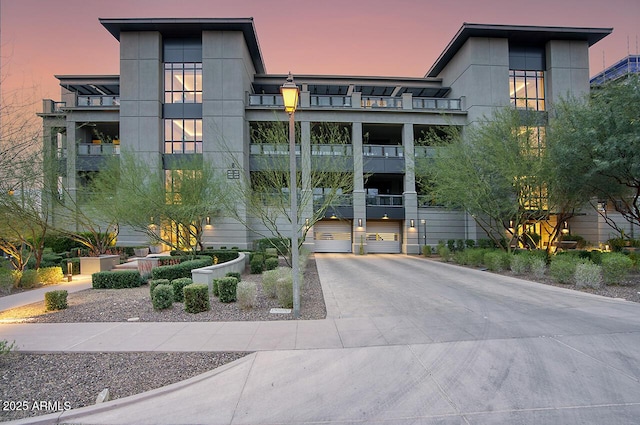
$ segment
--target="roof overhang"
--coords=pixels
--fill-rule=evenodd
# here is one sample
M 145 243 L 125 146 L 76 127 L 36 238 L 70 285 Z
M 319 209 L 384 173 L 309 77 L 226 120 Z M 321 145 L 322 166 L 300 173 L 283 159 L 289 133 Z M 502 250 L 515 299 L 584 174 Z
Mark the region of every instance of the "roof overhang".
M 195 36 L 200 37 L 203 31 L 241 31 L 251 56 L 256 73 L 261 74 L 267 73 L 265 67 L 255 29 L 253 18 L 113 18 L 99 18 L 100 22 L 116 39 L 120 40 L 120 33 L 125 32 L 150 31 L 160 32 L 164 37 L 184 37 Z
M 119 75 L 54 75 L 59 81 L 61 86 L 80 95 L 99 96 L 115 96 L 119 95 Z
M 591 28 L 534 26 L 477 24 L 469 23 L 464 23 L 460 29 L 427 73 L 426 77 L 437 77 L 470 37 L 495 38 L 505 38 L 520 44 L 540 45 L 552 40 L 573 40 L 586 41 L 591 46 L 601 40 L 612 32 L 614 28 Z

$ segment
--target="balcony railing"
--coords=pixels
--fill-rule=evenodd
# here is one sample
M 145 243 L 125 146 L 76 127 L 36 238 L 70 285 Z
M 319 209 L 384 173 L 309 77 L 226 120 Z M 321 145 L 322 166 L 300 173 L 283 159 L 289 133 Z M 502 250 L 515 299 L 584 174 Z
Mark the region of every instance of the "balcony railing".
M 391 157 L 400 158 L 404 157 L 404 149 L 402 146 L 394 145 L 363 145 L 363 155 L 366 157 L 384 157 L 388 158 Z
M 249 97 L 249 106 L 281 107 L 282 109 L 284 106 L 283 99 L 280 94 L 250 94 Z
M 367 194 L 366 197 L 366 206 L 376 206 L 399 207 L 403 207 L 403 195 L 371 195 Z
M 461 110 L 461 103 L 460 99 L 433 98 L 413 98 L 412 103 L 413 109 L 420 109 L 443 110 Z
M 435 156 L 435 147 L 429 146 L 415 146 L 414 149 L 414 153 L 415 157 L 430 158 L 436 157 Z
M 310 103 L 312 107 L 351 107 L 352 105 L 350 96 L 340 96 L 318 95 L 312 95 L 310 98 Z
M 361 104 L 362 108 L 378 108 L 397 109 L 401 109 L 403 105 L 402 102 L 402 98 L 390 97 L 379 97 L 363 96 L 361 99 Z
M 261 143 L 252 143 L 250 146 L 250 155 L 289 155 L 289 145 L 284 143 L 271 144 Z M 296 146 L 296 154 L 300 156 L 300 146 L 298 143 Z
M 93 107 L 116 106 L 120 105 L 120 96 L 101 96 L 77 95 L 77 106 L 82 107 Z
M 120 145 L 112 144 L 107 144 L 79 143 L 77 149 L 78 147 L 77 156 L 95 156 L 116 155 L 120 155 Z
M 328 200 L 326 195 L 318 194 L 313 194 L 313 203 L 315 208 L 325 205 L 328 201 L 331 207 L 349 207 L 353 206 L 353 196 L 350 194 L 345 194 L 337 195 L 330 200 Z
M 56 102 L 50 99 L 43 99 L 43 113 L 48 114 L 57 113 L 61 113 L 63 112 L 63 108 L 66 106 L 66 102 Z
M 323 144 L 319 145 L 315 144 L 311 146 L 311 151 L 312 155 L 319 156 L 352 156 L 353 154 L 352 146 L 347 144 Z

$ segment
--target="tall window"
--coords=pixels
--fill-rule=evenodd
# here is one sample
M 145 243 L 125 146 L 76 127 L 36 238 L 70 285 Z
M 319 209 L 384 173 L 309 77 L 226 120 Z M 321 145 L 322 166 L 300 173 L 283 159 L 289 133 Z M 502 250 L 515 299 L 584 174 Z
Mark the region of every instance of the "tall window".
M 519 109 L 523 109 L 541 111 L 545 111 L 544 72 L 531 70 L 510 70 L 510 100 L 512 105 Z
M 202 119 L 165 119 L 164 150 L 164 154 L 187 154 L 202 153 Z
M 165 98 L 164 103 L 202 103 L 202 63 L 164 63 Z

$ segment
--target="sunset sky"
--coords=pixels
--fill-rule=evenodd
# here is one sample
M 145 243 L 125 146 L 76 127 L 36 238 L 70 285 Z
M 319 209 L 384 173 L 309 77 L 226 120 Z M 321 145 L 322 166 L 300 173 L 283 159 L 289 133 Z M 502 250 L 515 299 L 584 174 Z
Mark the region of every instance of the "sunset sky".
M 615 28 L 613 33 L 590 49 L 591 76 L 627 55 L 637 53 L 640 36 L 640 0 L 393 0 L 98 0 L 0 0 L 2 92 L 23 87 L 33 88 L 35 97 L 59 100 L 60 95 L 55 74 L 119 74 L 118 42 L 98 23 L 98 18 L 159 17 L 253 17 L 268 73 L 365 75 L 422 77 L 434 62 L 464 22 L 495 24 L 541 25 Z

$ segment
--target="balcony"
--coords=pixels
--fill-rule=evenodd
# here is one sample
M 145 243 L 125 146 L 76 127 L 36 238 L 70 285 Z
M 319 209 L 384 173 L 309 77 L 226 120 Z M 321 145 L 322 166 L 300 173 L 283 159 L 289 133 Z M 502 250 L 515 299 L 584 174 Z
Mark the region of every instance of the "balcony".
M 352 156 L 353 154 L 352 146 L 347 144 L 315 144 L 311 146 L 311 154 L 314 156 Z
M 120 145 L 116 144 L 106 143 L 102 144 L 86 143 L 79 143 L 77 149 L 77 156 L 96 156 L 119 155 L 120 153 Z
M 414 154 L 416 158 L 434 158 L 435 156 L 435 147 L 429 146 L 415 146 L 414 149 Z
M 412 106 L 414 110 L 436 110 L 443 111 L 441 110 L 454 111 L 461 111 L 461 99 L 434 98 L 412 98 Z
M 379 97 L 363 96 L 361 99 L 361 107 L 367 109 L 385 108 L 386 109 L 402 109 L 403 105 L 402 98 L 394 97 Z
M 366 205 L 369 206 L 399 207 L 403 207 L 403 195 L 374 195 L 366 194 Z
M 50 99 L 43 99 L 43 113 L 46 114 L 56 114 L 63 113 L 63 108 L 67 107 L 66 106 L 66 102 L 56 102 Z
M 363 155 L 366 157 L 372 157 L 395 158 L 404 158 L 404 147 L 397 145 L 363 145 Z
M 273 108 L 284 108 L 283 97 L 279 94 L 249 94 L 249 106 L 259 106 Z
M 265 143 L 251 143 L 250 148 L 250 155 L 266 155 L 270 156 L 285 155 L 289 155 L 289 145 L 286 143 L 277 143 L 273 144 Z M 296 155 L 300 155 L 300 145 L 296 143 Z
M 350 107 L 352 106 L 351 97 L 349 96 L 341 96 L 319 95 L 312 95 L 310 98 L 311 107 L 325 107 L 332 108 Z
M 120 96 L 112 96 L 90 95 L 78 95 L 76 101 L 76 105 L 79 107 L 112 107 L 120 105 Z

